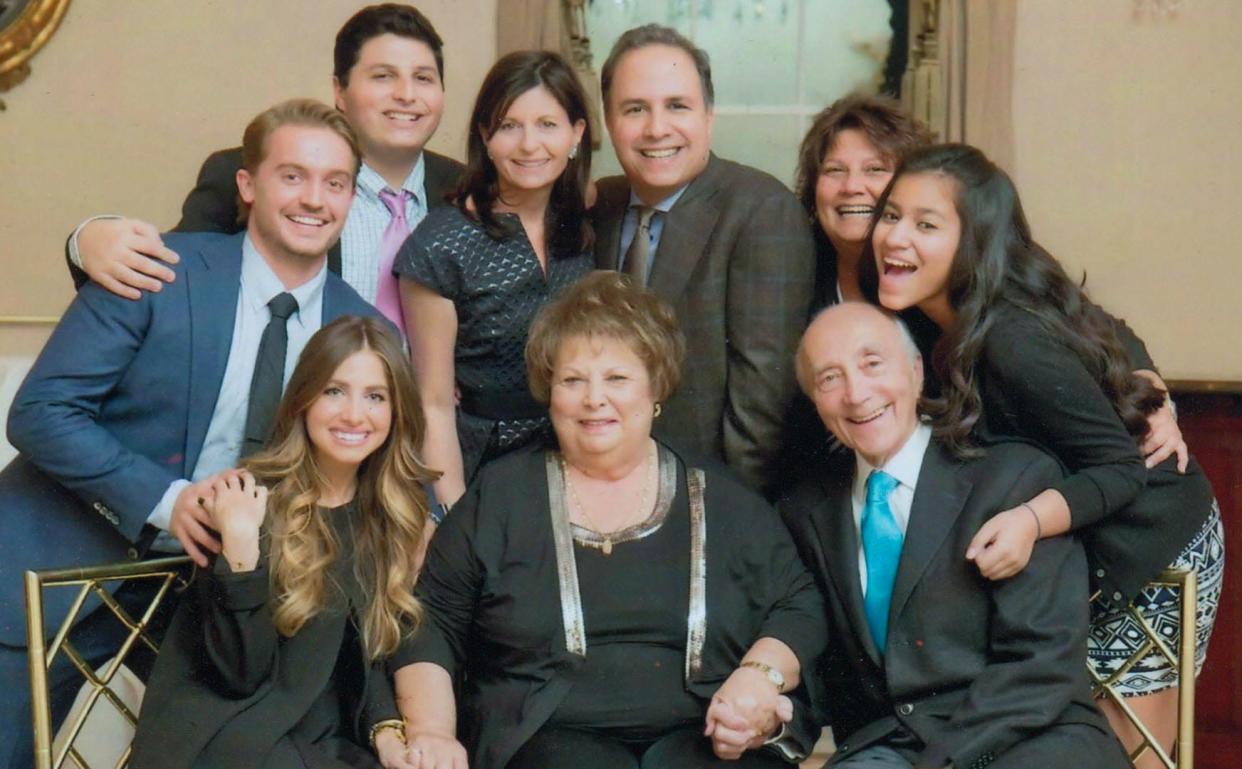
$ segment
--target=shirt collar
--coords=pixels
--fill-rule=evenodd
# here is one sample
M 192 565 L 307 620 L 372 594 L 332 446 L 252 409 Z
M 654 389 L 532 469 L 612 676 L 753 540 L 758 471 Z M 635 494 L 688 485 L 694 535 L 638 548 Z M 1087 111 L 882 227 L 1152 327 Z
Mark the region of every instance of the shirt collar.
M 652 206 L 655 210 L 666 214 L 676 203 L 688 188 L 689 182 L 670 195 Z M 630 208 L 644 205 L 631 188 L 629 203 Z
M 243 301 L 248 302 L 253 312 L 264 312 L 268 304 L 275 296 L 287 290 L 254 245 L 248 233 L 243 238 L 241 280 Z M 317 302 L 321 298 L 327 276 L 327 265 L 325 260 L 319 271 L 312 279 L 297 287 L 288 291 L 297 301 L 299 310 L 294 313 L 298 323 L 303 323 L 302 310 Z
M 379 173 L 363 161 L 360 167 L 356 182 L 357 193 L 378 200 L 380 191 L 390 186 Z M 424 196 L 425 174 L 425 153 L 420 153 L 418 159 L 403 183 L 401 188 L 421 201 Z
M 865 498 L 865 488 L 867 479 L 873 469 L 880 469 L 897 480 L 902 485 L 912 491 L 916 488 L 924 456 L 929 445 L 931 437 L 931 427 L 920 421 L 901 449 L 880 468 L 876 468 L 864 459 L 860 453 L 855 452 L 857 470 L 854 481 L 853 492 L 856 498 Z

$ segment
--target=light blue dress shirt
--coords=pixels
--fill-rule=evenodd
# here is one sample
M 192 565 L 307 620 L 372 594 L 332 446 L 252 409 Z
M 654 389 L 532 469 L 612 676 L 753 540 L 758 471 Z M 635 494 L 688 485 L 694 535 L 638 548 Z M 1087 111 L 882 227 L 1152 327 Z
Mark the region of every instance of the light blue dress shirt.
M 378 194 L 389 186 L 378 172 L 363 162 L 356 180 L 356 192 L 341 237 L 342 277 L 366 301 L 374 303 L 377 294 L 380 250 L 384 234 L 392 218 L 390 211 Z M 426 216 L 428 209 L 425 188 L 425 156 L 422 153 L 401 188 L 410 193 L 406 200 L 406 220 L 412 230 Z
M 238 464 L 244 434 L 250 387 L 261 337 L 271 317 L 267 302 L 286 289 L 246 234 L 243 243 L 240 288 L 227 364 L 201 452 L 188 480 L 180 479 L 172 483 L 148 518 L 148 523 L 163 530 L 152 546 L 158 550 L 180 550 L 180 544 L 167 533 L 174 503 L 181 490 L 190 484 Z M 288 340 L 283 384 L 288 382 L 298 358 L 312 335 L 322 326 L 323 292 L 327 271 L 326 262 L 316 276 L 306 283 L 289 291 L 297 301 L 298 309 L 287 321 Z
M 652 206 L 658 213 L 653 216 L 649 226 L 648 277 L 655 260 L 662 232 L 665 216 L 682 196 L 689 185 L 687 184 L 669 196 Z M 618 269 L 625 272 L 624 257 L 628 251 L 637 230 L 638 222 L 638 206 L 644 205 L 632 190 L 629 205 L 623 219 L 620 237 L 620 257 L 618 261 Z

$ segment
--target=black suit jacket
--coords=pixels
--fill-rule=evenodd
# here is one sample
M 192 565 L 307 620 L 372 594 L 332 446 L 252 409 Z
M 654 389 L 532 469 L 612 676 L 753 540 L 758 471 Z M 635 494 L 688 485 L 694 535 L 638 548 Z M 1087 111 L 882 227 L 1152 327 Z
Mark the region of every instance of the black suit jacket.
M 755 490 L 774 486 L 782 424 L 795 389 L 794 352 L 806 322 L 813 289 L 815 266 L 811 233 L 804 211 L 786 187 L 769 174 L 713 156 L 704 171 L 692 181 L 666 217 L 649 279 L 650 288 L 674 307 L 686 338 L 688 352 L 680 388 L 667 402 L 655 427 L 656 435 L 700 455 L 723 460 Z M 596 263 L 602 270 L 619 268 L 621 229 L 631 190 L 624 176 L 601 179 L 592 215 L 596 231 Z
M 1082 548 L 1070 537 L 1040 540 L 1026 569 L 1010 580 L 987 581 L 963 553 L 980 526 L 997 512 L 1027 500 L 1061 477 L 1054 461 L 1031 446 L 1013 443 L 995 446 L 980 460 L 958 462 L 934 438 L 924 457 L 893 591 L 886 655 L 880 656 L 867 629 L 858 570 L 858 536 L 849 495 L 856 464 L 852 451 L 836 452 L 822 470 L 782 502 L 782 512 L 802 555 L 823 591 L 834 641 L 817 674 L 806 679 L 818 710 L 830 720 L 838 746 L 837 761 L 875 743 L 900 744 L 901 735 L 918 739 L 910 758 L 916 767 L 981 767 L 1022 741 L 1039 737 L 1035 766 L 1081 765 L 1081 756 L 1066 756 L 1054 729 L 1063 724 L 1083 724 L 1099 736 L 1102 757 L 1117 754 L 1106 723 L 1092 703 L 1085 664 L 1088 617 L 1087 573 Z M 1114 766 L 1105 758 L 1092 766 Z

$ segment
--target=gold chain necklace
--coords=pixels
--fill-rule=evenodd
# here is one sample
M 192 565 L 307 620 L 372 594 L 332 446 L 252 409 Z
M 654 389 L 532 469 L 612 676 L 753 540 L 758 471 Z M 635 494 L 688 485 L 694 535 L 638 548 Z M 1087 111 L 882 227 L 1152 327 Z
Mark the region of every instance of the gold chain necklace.
M 559 458 L 565 490 L 572 503 L 588 524 L 590 529 L 605 541 L 601 545 L 594 542 L 585 541 L 581 543 L 587 546 L 600 549 L 605 556 L 610 556 L 613 549 L 612 535 L 629 527 L 628 526 L 608 532 L 604 532 L 591 517 L 579 496 L 576 488 L 570 479 L 569 468 L 562 454 Z M 645 464 L 644 481 L 637 510 L 645 515 L 649 510 L 650 501 L 651 481 L 654 474 L 652 458 L 656 456 L 654 452 L 649 452 Z

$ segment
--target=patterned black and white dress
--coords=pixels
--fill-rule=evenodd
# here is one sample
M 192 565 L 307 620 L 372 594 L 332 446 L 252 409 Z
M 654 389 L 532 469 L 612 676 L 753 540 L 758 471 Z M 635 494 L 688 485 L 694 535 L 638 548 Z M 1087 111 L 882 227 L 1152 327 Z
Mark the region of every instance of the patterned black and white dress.
M 479 223 L 452 206 L 431 211 L 403 245 L 394 262 L 394 274 L 412 280 L 454 302 L 458 323 L 455 351 L 455 377 L 461 396 L 456 423 L 467 484 L 482 463 L 525 445 L 545 434 L 549 426 L 545 407 L 535 402 L 529 393 L 524 354 L 530 322 L 542 306 L 594 267 L 591 253 L 549 253 L 546 275 L 515 214 L 497 214 L 501 221 L 512 226 L 512 234 L 500 240 L 493 239 Z

